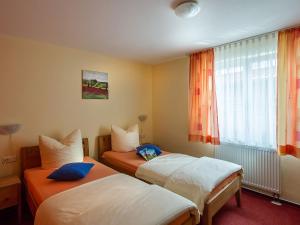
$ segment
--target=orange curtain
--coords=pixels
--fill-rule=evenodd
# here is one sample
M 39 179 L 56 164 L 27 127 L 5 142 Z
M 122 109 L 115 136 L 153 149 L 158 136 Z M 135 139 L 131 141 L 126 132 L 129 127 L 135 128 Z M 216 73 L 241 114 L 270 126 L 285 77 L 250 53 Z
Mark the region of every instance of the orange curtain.
M 214 53 L 213 48 L 205 51 L 193 54 L 190 57 L 189 89 L 189 141 L 196 141 L 215 144 L 220 144 L 219 131 L 218 127 L 217 106 L 216 93 L 214 73 Z
M 278 71 L 277 69 L 278 77 L 278 105 L 277 122 L 278 126 L 277 130 L 279 153 L 283 155 L 288 154 L 300 158 L 300 28 L 294 28 L 279 32 L 278 41 Z

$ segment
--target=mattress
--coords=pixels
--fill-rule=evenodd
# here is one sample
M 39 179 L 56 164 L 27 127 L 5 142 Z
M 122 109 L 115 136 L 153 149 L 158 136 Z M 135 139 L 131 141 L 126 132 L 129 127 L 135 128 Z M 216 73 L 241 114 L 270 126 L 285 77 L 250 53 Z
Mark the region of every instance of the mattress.
M 53 169 L 43 169 L 39 167 L 28 169 L 24 171 L 24 178 L 28 194 L 30 195 L 37 207 L 45 200 L 53 195 L 66 190 L 94 180 L 118 173 L 118 172 L 88 157 L 84 157 L 84 162 L 89 162 L 95 164 L 86 177 L 77 181 L 60 181 L 58 182 L 53 180 L 47 179 L 47 176 L 55 170 Z M 168 225 L 179 225 L 183 224 L 191 219 L 192 215 L 188 212 L 184 212 L 177 218 Z M 30 201 L 29 204 L 33 204 Z
M 41 204 L 44 200 L 55 194 L 71 188 L 91 181 L 108 176 L 114 174 L 118 173 L 118 172 L 88 157 L 84 157 L 84 162 L 90 162 L 95 164 L 85 178 L 75 181 L 56 181 L 48 179 L 47 180 L 47 176 L 55 170 L 53 169 L 43 169 L 39 167 L 29 169 L 25 170 L 24 175 L 25 182 L 27 187 L 27 191 L 29 192 L 34 201 L 37 206 Z
M 146 162 L 146 161 L 136 154 L 136 151 L 124 152 L 105 151 L 107 152 L 104 152 L 102 158 L 109 164 L 114 168 L 123 172 L 127 172 L 129 174 L 134 175 L 136 171 L 139 166 Z M 220 184 L 216 186 L 210 194 L 208 200 L 212 199 L 215 195 L 216 195 L 227 185 L 233 181 L 236 177 L 240 175 L 241 171 L 239 171 L 232 174 L 221 182 Z M 163 154 L 167 154 L 170 152 L 163 151 Z

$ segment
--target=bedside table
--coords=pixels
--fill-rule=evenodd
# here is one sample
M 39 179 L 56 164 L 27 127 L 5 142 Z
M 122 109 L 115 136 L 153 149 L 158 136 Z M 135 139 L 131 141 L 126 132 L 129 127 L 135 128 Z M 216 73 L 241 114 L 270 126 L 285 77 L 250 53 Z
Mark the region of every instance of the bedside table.
M 20 179 L 16 176 L 8 176 L 10 177 L 6 177 L 0 178 L 0 210 L 6 208 L 14 206 L 18 206 L 18 221 L 20 225 L 21 223 L 21 183 Z

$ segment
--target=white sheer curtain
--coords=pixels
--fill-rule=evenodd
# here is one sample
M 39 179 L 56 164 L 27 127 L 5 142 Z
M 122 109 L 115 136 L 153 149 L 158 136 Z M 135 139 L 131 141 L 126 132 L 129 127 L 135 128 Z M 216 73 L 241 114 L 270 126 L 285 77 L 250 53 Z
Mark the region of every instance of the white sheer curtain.
M 275 32 L 244 40 L 220 46 L 215 48 L 215 63 L 216 85 L 219 125 L 221 141 L 229 143 L 267 148 L 275 148 L 276 144 L 276 83 L 277 41 L 278 37 L 277 32 Z

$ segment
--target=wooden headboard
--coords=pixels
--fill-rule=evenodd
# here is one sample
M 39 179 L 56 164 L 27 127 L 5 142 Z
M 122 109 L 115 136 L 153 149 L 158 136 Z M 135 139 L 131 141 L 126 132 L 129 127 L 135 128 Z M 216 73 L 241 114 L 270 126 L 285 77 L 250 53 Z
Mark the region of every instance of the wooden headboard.
M 41 162 L 40 151 L 38 146 L 33 146 L 31 147 L 22 147 L 21 150 L 20 155 L 21 153 L 21 171 L 22 177 L 25 170 L 28 169 L 41 166 Z M 84 156 L 89 156 L 89 147 L 88 138 L 83 138 L 82 140 Z
M 98 139 L 98 143 L 99 147 L 98 156 L 99 160 L 100 160 L 102 156 L 105 151 L 109 151 L 112 150 L 111 143 L 111 135 L 102 135 L 104 136 L 99 136 Z

